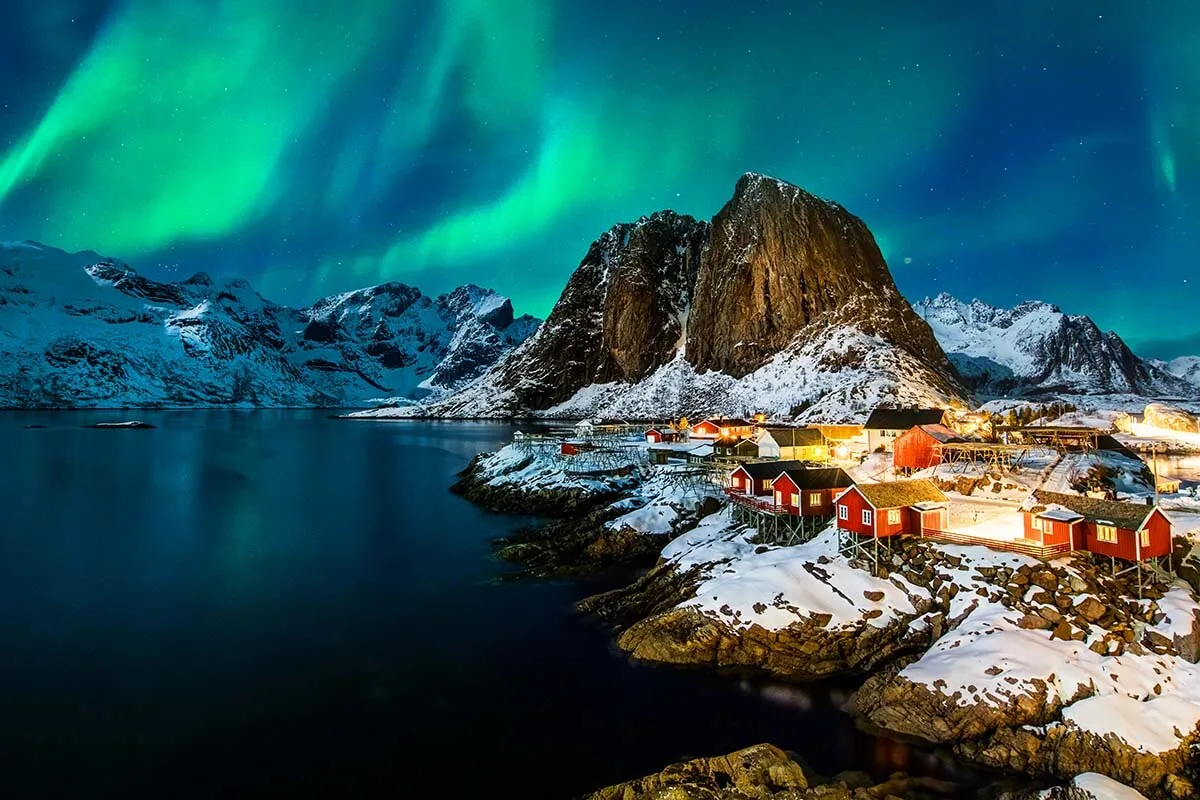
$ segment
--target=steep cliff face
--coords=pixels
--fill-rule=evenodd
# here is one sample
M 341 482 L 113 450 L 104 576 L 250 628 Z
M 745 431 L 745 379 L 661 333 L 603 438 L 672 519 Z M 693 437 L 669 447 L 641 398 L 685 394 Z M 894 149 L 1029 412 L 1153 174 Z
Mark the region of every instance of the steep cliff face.
M 965 378 L 975 390 L 988 395 L 1006 395 L 1131 393 L 1147 396 L 1173 396 L 1194 394 L 1195 388 L 1157 364 L 1137 357 L 1115 332 L 1103 332 L 1088 316 L 1063 314 L 1055 305 L 1029 300 L 1009 309 L 997 308 L 977 300 L 966 304 L 945 293 L 922 301 L 915 306 Z
M 470 382 L 531 333 L 537 322 L 531 318 L 514 319 L 510 302 L 492 292 L 469 285 L 434 300 L 403 284 L 389 283 L 324 299 L 306 309 L 289 308 L 264 299 L 243 280 L 216 282 L 202 273 L 180 282 L 154 281 L 121 263 L 90 252 L 71 254 L 33 243 L 0 244 L 0 407 L 111 407 L 221 405 L 301 406 L 351 404 L 386 395 L 445 393 Z
M 864 223 L 841 207 L 815 197 L 788 183 L 749 173 L 737 181 L 734 196 L 709 224 L 666 211 L 610 230 L 592 245 L 542 329 L 466 392 L 432 409 L 435 414 L 481 416 L 539 413 L 551 416 L 610 414 L 653 416 L 683 413 L 745 413 L 750 410 L 854 420 L 878 402 L 946 403 L 966 396 L 954 370 L 927 327 L 897 291 L 879 249 Z
M 617 224 L 595 241 L 568 282 L 556 306 L 538 331 L 490 374 L 475 391 L 497 413 L 516 413 L 522 410 L 546 408 L 569 398 L 583 386 L 614 381 L 634 382 L 672 358 L 683 337 L 707 224 L 667 210 L 628 224 Z
M 834 314 L 842 322 L 873 326 L 872 334 L 904 347 L 948 374 L 953 373 L 929 331 L 898 293 L 879 249 L 865 223 L 840 206 L 818 198 L 788 183 L 749 173 L 738 180 L 733 197 L 714 218 L 696 292 L 695 310 L 688 336 L 688 360 L 699 370 L 717 370 L 738 378 L 758 368 L 825 314 Z M 871 301 L 864 314 L 847 307 L 847 303 L 864 299 Z

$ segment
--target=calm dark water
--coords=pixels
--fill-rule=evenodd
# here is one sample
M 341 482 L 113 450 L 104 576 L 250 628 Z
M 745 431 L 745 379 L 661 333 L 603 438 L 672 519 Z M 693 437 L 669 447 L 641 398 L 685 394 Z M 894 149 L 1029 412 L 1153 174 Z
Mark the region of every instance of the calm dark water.
M 697 673 L 633 666 L 612 650 L 607 635 L 571 614 L 572 602 L 599 587 L 563 582 L 497 582 L 508 567 L 493 559 L 487 542 L 524 522 L 482 512 L 446 490 L 472 456 L 509 440 L 509 426 L 484 424 L 345 422 L 306 412 L 188 412 L 0 413 L 0 796 L 261 796 L 265 795 L 404 796 L 406 787 L 437 786 L 444 797 L 482 796 L 520 786 L 526 798 L 561 798 L 658 769 L 679 757 L 714 754 L 766 740 L 796 750 L 826 774 L 846 768 L 927 770 L 905 747 L 857 734 L 826 691 L 763 691 Z M 153 422 L 157 430 L 91 430 L 80 425 L 132 417 Z

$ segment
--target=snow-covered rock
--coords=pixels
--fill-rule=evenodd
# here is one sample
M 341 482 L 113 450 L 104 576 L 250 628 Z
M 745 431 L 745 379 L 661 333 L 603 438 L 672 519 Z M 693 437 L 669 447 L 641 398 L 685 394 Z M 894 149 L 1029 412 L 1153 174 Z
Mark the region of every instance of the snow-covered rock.
M 126 265 L 91 252 L 71 254 L 31 242 L 0 245 L 0 407 L 119 407 L 233 405 L 292 406 L 359 404 L 374 396 L 439 395 L 468 383 L 528 336 L 537 322 L 526 316 L 515 320 L 509 300 L 471 285 L 432 300 L 404 284 L 388 283 L 320 300 L 310 308 L 294 309 L 267 301 L 241 279 L 218 283 L 203 272 L 179 283 L 145 278 Z
M 1156 361 L 1155 364 L 1173 375 L 1182 379 L 1195 386 L 1200 387 L 1200 356 L 1182 356 L 1168 362 Z
M 708 224 L 667 211 L 610 229 L 591 246 L 546 322 L 535 335 L 488 371 L 478 383 L 431 410 L 444 416 L 646 417 L 766 411 L 778 416 L 861 422 L 877 403 L 943 405 L 965 399 L 967 393 L 929 329 L 897 291 L 881 253 L 865 224 L 845 209 L 777 179 L 749 173 L 738 180 L 733 197 Z
M 976 299 L 967 304 L 945 293 L 916 303 L 914 308 L 931 327 L 936 338 L 964 378 L 976 391 L 988 395 L 1102 394 L 1129 393 L 1144 396 L 1194 396 L 1196 388 L 1158 364 L 1137 357 L 1115 332 L 1102 332 L 1088 316 L 1066 314 L 1053 305 L 1036 301 L 1024 302 L 1011 309 L 993 307 Z

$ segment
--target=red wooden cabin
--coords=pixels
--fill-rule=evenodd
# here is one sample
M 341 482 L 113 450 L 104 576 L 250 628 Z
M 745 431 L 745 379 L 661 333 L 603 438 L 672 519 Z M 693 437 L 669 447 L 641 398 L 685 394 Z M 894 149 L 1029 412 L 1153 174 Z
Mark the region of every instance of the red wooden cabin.
M 1074 549 L 1083 549 L 1113 558 L 1134 562 L 1169 556 L 1171 552 L 1171 522 L 1157 505 L 1115 501 L 1043 491 L 1036 491 L 1025 509 L 1027 535 L 1035 539 L 1039 528 L 1045 537 L 1048 522 L 1050 530 L 1046 543 L 1068 541 Z
M 775 505 L 794 516 L 813 517 L 828 517 L 834 515 L 834 503 L 836 496 L 853 484 L 852 479 L 841 469 L 835 468 L 785 469 L 771 482 Z
M 666 442 L 676 442 L 678 437 L 677 432 L 668 428 L 651 428 L 645 432 L 645 439 L 648 444 L 658 444 Z
M 802 462 L 794 461 L 766 461 L 742 464 L 731 472 L 729 476 L 729 488 L 733 491 L 756 496 L 771 496 L 773 491 L 772 483 L 784 470 L 799 468 L 803 466 Z
M 893 463 L 895 468 L 908 472 L 926 469 L 942 462 L 941 444 L 963 441 L 956 432 L 942 424 L 915 425 L 893 441 Z
M 562 442 L 560 448 L 560 453 L 563 455 L 573 456 L 583 452 L 595 449 L 593 444 L 584 441 L 572 440 Z
M 738 439 L 750 437 L 754 433 L 755 423 L 739 418 L 710 418 L 697 423 L 690 428 L 690 437 L 704 439 L 729 438 Z
M 919 534 L 925 529 L 945 530 L 947 521 L 947 497 L 929 481 L 922 479 L 855 485 L 838 496 L 835 503 L 838 529 L 864 537 L 883 538 L 905 534 Z

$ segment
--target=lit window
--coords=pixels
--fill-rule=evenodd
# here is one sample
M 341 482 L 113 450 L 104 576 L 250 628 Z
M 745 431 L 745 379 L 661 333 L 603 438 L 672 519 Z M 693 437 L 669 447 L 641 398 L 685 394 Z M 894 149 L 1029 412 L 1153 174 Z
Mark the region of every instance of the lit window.
M 762 482 L 762 488 L 766 489 L 767 488 L 771 485 L 771 481 L 768 479 L 764 479 Z
M 872 525 L 872 512 L 869 510 L 862 510 L 862 523 L 865 525 Z
M 848 520 L 848 507 L 844 505 L 838 505 L 838 518 L 842 520 Z
M 822 495 L 819 493 L 810 493 L 809 500 L 809 504 L 812 506 L 818 506 L 822 505 Z
M 890 509 L 888 512 L 888 525 L 896 525 L 900 523 L 900 511 L 897 509 Z
M 774 494 L 775 502 L 776 505 L 783 505 L 783 493 L 777 490 Z
M 1110 524 L 1097 524 L 1096 531 L 1097 540 L 1101 542 L 1114 543 L 1118 542 L 1116 527 Z
M 1140 541 L 1141 547 L 1150 547 L 1150 533 L 1148 529 L 1144 529 L 1139 532 Z
M 799 495 L 793 492 L 790 497 L 790 504 L 795 507 L 799 507 L 800 503 L 799 502 Z

